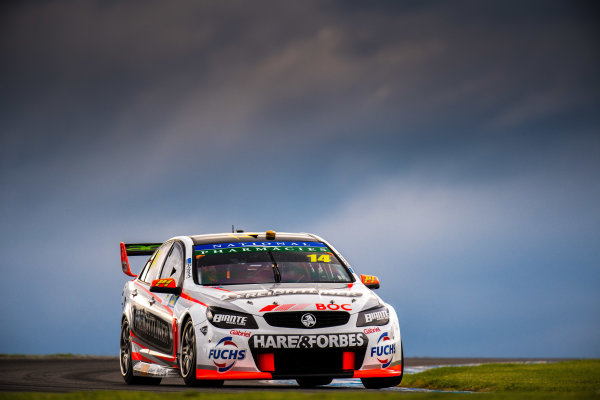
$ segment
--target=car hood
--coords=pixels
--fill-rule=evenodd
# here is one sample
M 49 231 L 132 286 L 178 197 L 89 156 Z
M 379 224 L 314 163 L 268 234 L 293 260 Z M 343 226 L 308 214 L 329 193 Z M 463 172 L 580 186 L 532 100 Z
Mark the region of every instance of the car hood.
M 346 311 L 353 314 L 383 303 L 372 291 L 361 284 L 333 283 L 303 284 L 276 283 L 269 284 L 233 285 L 214 287 L 203 287 L 197 286 L 187 292 L 191 295 L 204 300 L 208 305 L 226 308 L 256 315 L 261 315 L 266 312 L 293 311 Z

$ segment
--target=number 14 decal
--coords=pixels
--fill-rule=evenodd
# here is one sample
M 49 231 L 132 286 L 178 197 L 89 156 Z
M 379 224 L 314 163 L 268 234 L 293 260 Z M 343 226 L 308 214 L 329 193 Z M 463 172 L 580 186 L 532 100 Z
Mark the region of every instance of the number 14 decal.
M 331 260 L 330 255 L 325 254 L 317 256 L 319 255 L 315 254 L 309 254 L 307 256 L 311 262 L 315 263 L 316 262 L 331 262 Z

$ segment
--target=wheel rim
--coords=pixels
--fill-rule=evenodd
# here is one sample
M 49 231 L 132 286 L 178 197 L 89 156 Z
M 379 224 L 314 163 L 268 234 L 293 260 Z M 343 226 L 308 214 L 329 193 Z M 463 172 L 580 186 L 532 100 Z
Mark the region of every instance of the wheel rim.
M 195 337 L 192 324 L 188 323 L 185 328 L 182 340 L 181 361 L 181 369 L 183 377 L 188 377 L 193 369 L 193 364 L 195 359 L 194 355 L 195 351 Z
M 128 323 L 125 322 L 122 327 L 120 341 L 120 364 L 122 375 L 127 375 L 129 371 L 130 367 L 131 350 L 129 329 L 128 327 Z

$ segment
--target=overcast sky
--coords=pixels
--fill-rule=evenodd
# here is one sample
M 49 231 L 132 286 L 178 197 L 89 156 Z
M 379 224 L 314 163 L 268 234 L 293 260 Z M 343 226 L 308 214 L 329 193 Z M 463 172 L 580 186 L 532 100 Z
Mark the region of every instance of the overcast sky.
M 0 106 L 1 262 L 4 285 L 0 353 L 75 353 L 117 355 L 121 293 L 126 277 L 120 270 L 119 241 L 163 241 L 175 235 L 228 232 L 233 224 L 242 229 L 314 232 L 334 243 L 358 272 L 377 274 L 383 282 L 379 294 L 398 310 L 407 356 L 600 357 L 600 58 L 598 8 L 593 1 L 378 1 L 301 1 L 258 2 L 63 1 L 17 2 L 0 10 Z

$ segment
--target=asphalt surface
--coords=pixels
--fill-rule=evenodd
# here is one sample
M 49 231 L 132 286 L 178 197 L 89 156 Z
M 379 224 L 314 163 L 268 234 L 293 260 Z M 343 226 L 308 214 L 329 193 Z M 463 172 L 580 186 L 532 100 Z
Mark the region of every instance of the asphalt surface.
M 126 385 L 120 374 L 118 357 L 0 357 L 0 391 L 20 391 L 63 392 L 97 390 L 131 390 L 161 392 L 183 391 L 191 389 L 184 385 L 183 379 L 175 378 L 164 379 L 159 386 L 138 386 Z M 405 366 L 407 370 L 417 370 L 421 367 L 444 365 L 459 365 L 514 361 L 549 361 L 540 359 L 506 359 L 474 358 L 407 358 Z M 192 390 L 207 391 L 232 391 L 265 390 L 299 390 L 298 386 L 292 381 L 276 382 L 270 381 L 228 381 L 222 389 L 210 389 L 196 388 Z M 334 380 L 334 384 L 310 390 L 320 391 L 335 390 L 365 390 L 353 380 L 345 380 L 341 382 Z

